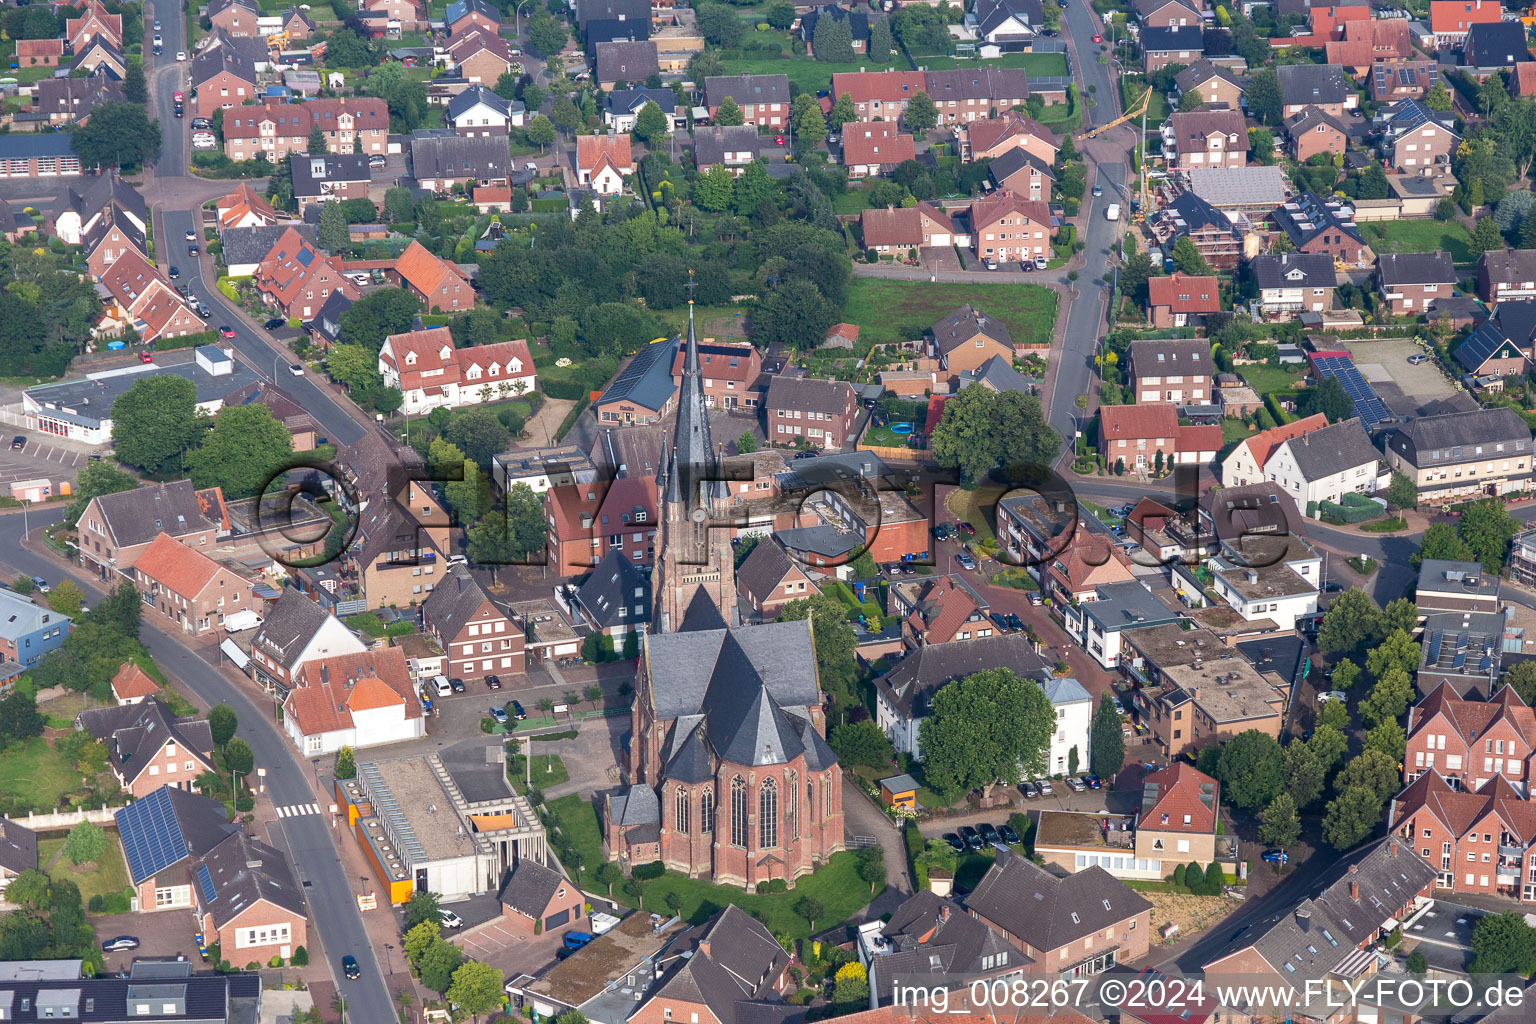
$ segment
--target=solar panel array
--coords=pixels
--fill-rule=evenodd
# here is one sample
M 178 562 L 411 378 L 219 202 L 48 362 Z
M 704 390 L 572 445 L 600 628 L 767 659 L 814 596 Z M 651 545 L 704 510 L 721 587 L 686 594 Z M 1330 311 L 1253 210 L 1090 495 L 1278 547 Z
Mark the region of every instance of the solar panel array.
M 118 829 L 135 885 L 188 856 L 187 844 L 175 815 L 168 787 L 162 787 L 144 798 L 130 804 L 116 814 Z
M 217 901 L 218 893 L 214 886 L 208 867 L 204 865 L 200 865 L 197 870 L 197 879 L 202 892 L 205 905 Z
M 1382 423 L 1395 417 L 1349 357 L 1328 355 L 1315 358 L 1314 365 L 1320 376 L 1337 380 L 1353 403 L 1356 414 L 1368 431 L 1372 431 Z

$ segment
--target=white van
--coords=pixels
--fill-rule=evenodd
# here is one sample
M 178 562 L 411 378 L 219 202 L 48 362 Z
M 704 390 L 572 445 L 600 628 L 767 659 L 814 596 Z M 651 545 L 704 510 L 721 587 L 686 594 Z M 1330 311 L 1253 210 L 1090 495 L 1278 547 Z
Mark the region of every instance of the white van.
M 1110 221 L 1118 221 L 1120 218 L 1121 206 L 1116 202 L 1115 204 L 1110 204 L 1106 210 L 1106 219 Z
M 450 683 L 448 679 L 441 675 L 436 675 L 433 680 L 433 685 L 438 696 L 441 697 L 446 697 L 451 695 L 453 691 Z

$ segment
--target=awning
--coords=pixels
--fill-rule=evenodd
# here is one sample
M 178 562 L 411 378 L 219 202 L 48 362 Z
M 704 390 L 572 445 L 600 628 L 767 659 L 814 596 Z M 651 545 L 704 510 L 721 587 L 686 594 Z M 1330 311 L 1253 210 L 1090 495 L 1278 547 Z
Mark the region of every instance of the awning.
M 483 815 L 469 815 L 470 820 L 475 826 L 477 832 L 485 832 L 522 827 L 523 823 L 520 817 L 512 812 L 503 814 Z
M 220 643 L 220 650 L 242 671 L 246 669 L 250 662 L 249 656 L 237 646 L 233 640 L 226 638 Z

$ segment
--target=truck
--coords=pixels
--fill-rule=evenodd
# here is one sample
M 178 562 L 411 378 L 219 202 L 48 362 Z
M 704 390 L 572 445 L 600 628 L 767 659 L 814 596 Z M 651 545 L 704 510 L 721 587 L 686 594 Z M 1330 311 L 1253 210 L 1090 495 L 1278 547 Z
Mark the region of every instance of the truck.
M 240 610 L 225 616 L 223 625 L 227 633 L 234 633 L 256 628 L 262 624 L 263 617 L 253 610 Z
M 1108 206 L 1105 215 L 1107 220 L 1112 221 L 1118 221 L 1120 218 L 1121 208 L 1119 203 L 1113 203 Z

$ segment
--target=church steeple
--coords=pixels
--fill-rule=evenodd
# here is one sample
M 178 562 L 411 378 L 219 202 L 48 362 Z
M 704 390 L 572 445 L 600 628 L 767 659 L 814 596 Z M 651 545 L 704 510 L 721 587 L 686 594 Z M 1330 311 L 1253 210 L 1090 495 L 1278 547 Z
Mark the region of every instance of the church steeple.
M 724 525 L 728 488 L 721 477 L 709 427 L 709 409 L 705 398 L 699 358 L 693 299 L 689 300 L 689 318 L 675 427 L 660 488 L 663 512 L 657 554 L 652 631 L 678 632 L 707 618 L 712 626 L 737 623 L 734 566 L 729 527 Z M 690 295 L 695 286 L 690 272 Z

